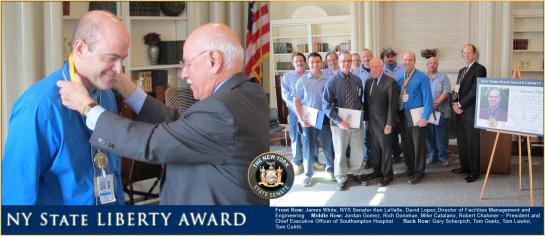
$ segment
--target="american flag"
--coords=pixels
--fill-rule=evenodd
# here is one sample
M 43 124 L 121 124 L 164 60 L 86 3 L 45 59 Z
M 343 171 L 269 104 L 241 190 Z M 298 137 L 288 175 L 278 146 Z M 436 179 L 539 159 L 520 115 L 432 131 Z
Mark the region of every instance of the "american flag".
M 253 1 L 249 3 L 248 12 L 248 21 L 246 35 L 245 62 L 245 75 L 248 77 L 254 76 L 261 83 L 263 75 L 261 66 L 264 58 L 268 55 L 270 43 L 269 42 L 269 34 L 270 28 L 268 6 L 266 2 L 255 2 Z

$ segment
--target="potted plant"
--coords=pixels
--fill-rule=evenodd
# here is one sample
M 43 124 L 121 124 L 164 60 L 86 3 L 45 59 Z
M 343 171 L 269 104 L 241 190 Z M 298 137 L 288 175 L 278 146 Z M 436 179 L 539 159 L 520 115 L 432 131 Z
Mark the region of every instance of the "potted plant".
M 438 53 L 438 49 L 436 48 L 429 49 L 427 48 L 425 49 L 420 50 L 420 52 L 421 56 L 425 58 L 425 59 L 429 59 L 431 57 L 436 57 Z
M 144 43 L 149 46 L 148 49 L 148 55 L 150 62 L 151 65 L 157 65 L 159 56 L 159 47 L 158 45 L 161 40 L 160 38 L 160 34 L 153 32 L 146 34 L 143 39 L 144 39 Z

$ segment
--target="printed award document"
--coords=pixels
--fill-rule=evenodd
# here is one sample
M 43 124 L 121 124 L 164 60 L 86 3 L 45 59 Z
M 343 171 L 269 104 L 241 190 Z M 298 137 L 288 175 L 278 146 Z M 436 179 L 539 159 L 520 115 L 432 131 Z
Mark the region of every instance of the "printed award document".
M 312 126 L 318 129 L 321 129 L 323 125 L 324 116 L 325 114 L 321 111 L 317 109 L 311 107 L 303 106 L 303 118 L 304 120 L 308 120 Z
M 419 108 L 410 109 L 410 116 L 407 116 L 407 119 L 411 127 L 419 125 L 418 124 L 418 122 L 423 113 L 423 107 L 417 107 Z M 437 125 L 439 124 L 440 116 L 441 118 L 441 113 L 438 111 L 433 111 L 429 118 L 428 119 L 428 123 L 431 123 Z
M 338 108 L 338 115 L 343 119 L 347 120 L 349 123 L 351 128 L 358 129 L 361 127 L 362 115 L 361 117 L 362 113 L 360 110 L 347 109 L 343 108 Z

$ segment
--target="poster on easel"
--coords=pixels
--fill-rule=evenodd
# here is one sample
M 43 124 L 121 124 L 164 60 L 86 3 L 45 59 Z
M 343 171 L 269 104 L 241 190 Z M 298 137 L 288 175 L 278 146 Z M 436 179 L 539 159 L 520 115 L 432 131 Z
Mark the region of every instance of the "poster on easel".
M 474 128 L 488 129 L 532 135 L 543 136 L 543 81 L 523 79 L 493 78 L 478 78 L 477 87 L 475 118 Z

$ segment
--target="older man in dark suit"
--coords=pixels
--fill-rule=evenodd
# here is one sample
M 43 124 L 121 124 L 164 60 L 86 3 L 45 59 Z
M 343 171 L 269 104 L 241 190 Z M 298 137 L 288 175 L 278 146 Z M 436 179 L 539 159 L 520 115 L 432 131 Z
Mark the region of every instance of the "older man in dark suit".
M 459 70 L 457 81 L 453 91 L 453 101 L 452 106 L 453 110 L 456 114 L 456 120 L 457 142 L 461 167 L 451 171 L 455 173 L 464 173 L 468 175 L 464 179 L 469 183 L 474 181 L 480 176 L 480 130 L 474 127 L 475 108 L 477 84 L 477 77 L 487 77 L 487 72 L 485 67 L 476 61 L 477 55 L 477 48 L 472 44 L 466 44 L 463 49 L 463 56 L 466 66 Z
M 370 137 L 370 145 L 371 161 L 374 171 L 372 175 L 382 177 L 379 181 L 379 186 L 386 186 L 393 180 L 392 155 L 392 139 L 391 135 L 393 127 L 397 118 L 397 114 L 399 94 L 396 82 L 393 78 L 384 73 L 384 67 L 382 62 L 379 58 L 374 58 L 370 61 L 371 79 L 367 80 L 365 85 L 364 100 L 364 116 L 365 126 L 369 129 Z
M 89 128 L 94 131 L 90 139 L 93 146 L 136 160 L 152 163 L 166 164 L 166 175 L 161 189 L 160 203 L 166 205 L 207 205 L 220 204 L 229 205 L 268 204 L 267 200 L 260 198 L 252 192 L 248 185 L 246 176 L 249 163 L 258 155 L 268 151 L 268 106 L 265 94 L 260 86 L 247 80 L 241 73 L 244 53 L 240 41 L 234 32 L 224 24 L 207 24 L 194 30 L 188 37 L 184 46 L 184 60 L 181 77 L 188 80 L 195 98 L 200 100 L 183 113 L 177 111 L 148 96 L 127 78 L 120 79 L 116 87 L 123 96 L 142 122 L 129 120 L 103 110 L 81 89 L 81 85 L 76 83 L 59 83 L 61 95 L 65 106 L 81 112 L 88 110 L 86 121 Z

